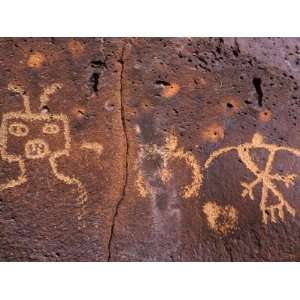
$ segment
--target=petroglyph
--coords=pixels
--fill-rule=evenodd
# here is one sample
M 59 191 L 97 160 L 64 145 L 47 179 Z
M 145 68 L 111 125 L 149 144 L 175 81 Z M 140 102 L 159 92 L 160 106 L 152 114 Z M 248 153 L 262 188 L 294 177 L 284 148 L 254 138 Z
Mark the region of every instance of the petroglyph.
M 223 207 L 219 205 L 214 202 L 208 201 L 203 207 L 203 211 L 206 215 L 209 227 L 218 234 L 223 235 L 227 234 L 231 231 L 232 231 L 236 228 L 238 221 L 238 217 L 236 209 L 232 206 L 231 205 L 227 205 Z
M 31 160 L 47 159 L 49 163 L 54 176 L 65 184 L 77 186 L 79 196 L 78 199 L 81 211 L 78 216 L 79 221 L 82 219 L 88 197 L 86 189 L 79 179 L 68 176 L 59 171 L 58 162 L 59 158 L 65 156 L 69 157 L 71 148 L 71 139 L 68 116 L 61 114 L 52 114 L 42 111 L 43 107 L 50 101 L 50 95 L 53 95 L 57 90 L 63 88 L 61 84 L 55 83 L 44 89 L 40 97 L 40 106 L 41 112 L 34 113 L 31 110 L 29 97 L 21 86 L 9 84 L 8 89 L 20 95 L 23 99 L 24 111 L 10 112 L 4 114 L 2 120 L 0 132 L 0 147 L 1 159 L 10 163 L 18 163 L 20 171 L 19 177 L 6 183 L 0 185 L 0 191 L 18 186 L 27 182 L 26 161 Z M 89 149 L 94 151 L 100 155 L 103 150 L 103 146 L 97 143 L 85 143 L 80 147 L 83 149 Z M 49 139 L 50 135 L 59 138 L 64 140 L 60 150 L 53 150 L 51 141 Z M 21 146 L 16 149 L 9 146 L 17 141 Z
M 83 142 L 81 146 L 81 149 L 85 149 L 93 151 L 99 156 L 102 154 L 103 150 L 103 146 L 101 144 L 92 142 L 93 143 L 87 142 Z
M 147 187 L 146 189 L 146 184 L 144 178 L 144 177 L 141 170 L 138 170 L 137 178 L 136 183 L 137 188 L 140 194 L 143 198 L 147 197 L 149 194 Z
M 47 103 L 50 101 L 50 96 L 56 92 L 63 87 L 61 86 L 63 85 L 56 83 L 55 83 L 47 87 L 46 87 L 40 97 L 40 109 L 41 109 L 48 104 Z
M 262 184 L 262 191 L 260 203 L 260 209 L 262 213 L 262 217 L 263 223 L 268 224 L 269 219 L 276 224 L 278 217 L 284 221 L 285 217 L 285 210 L 293 216 L 295 216 L 296 212 L 294 208 L 290 205 L 281 192 L 277 188 L 274 182 L 282 182 L 288 188 L 293 185 L 296 175 L 294 174 L 281 175 L 277 173 L 272 174 L 272 166 L 275 155 L 278 151 L 286 151 L 300 157 L 300 151 L 290 147 L 278 146 L 274 144 L 269 144 L 265 143 L 262 134 L 256 133 L 253 137 L 251 142 L 232 147 L 226 147 L 212 153 L 204 165 L 206 170 L 216 158 L 230 151 L 236 151 L 239 157 L 247 169 L 251 171 L 256 177 L 254 181 L 249 183 L 245 182 L 241 182 L 242 187 L 244 188 L 241 195 L 244 199 L 248 195 L 250 199 L 254 200 L 254 195 L 253 190 L 258 184 Z M 265 149 L 269 153 L 266 164 L 265 169 L 261 170 L 254 161 L 249 150 L 253 149 Z M 270 192 L 274 195 L 279 202 L 275 204 L 268 204 L 267 202 Z
M 140 155 L 140 160 L 142 161 L 156 155 L 160 156 L 162 160 L 162 166 L 159 171 L 159 176 L 163 183 L 167 183 L 171 179 L 173 175 L 170 169 L 170 163 L 175 160 L 180 160 L 184 161 L 187 166 L 191 171 L 192 175 L 192 182 L 184 187 L 181 193 L 183 198 L 188 199 L 186 198 L 196 197 L 198 194 L 203 180 L 200 168 L 197 160 L 193 154 L 184 150 L 184 149 L 178 147 L 178 141 L 176 135 L 172 133 L 168 136 L 167 136 L 165 145 L 159 147 L 159 146 L 155 144 L 149 145 L 142 145 Z M 137 186 L 141 196 L 146 197 L 148 193 L 145 184 L 144 177 L 140 171 L 138 174 Z

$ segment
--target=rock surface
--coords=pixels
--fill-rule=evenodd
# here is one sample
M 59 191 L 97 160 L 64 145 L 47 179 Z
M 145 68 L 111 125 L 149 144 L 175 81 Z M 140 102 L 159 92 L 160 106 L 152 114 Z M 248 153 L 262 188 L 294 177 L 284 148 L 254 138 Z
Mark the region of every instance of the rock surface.
M 0 39 L 0 152 L 0 261 L 292 261 L 300 259 L 299 241 L 300 183 L 300 143 L 298 117 L 300 109 L 299 78 L 300 40 L 283 38 L 259 39 L 233 38 L 88 38 L 84 39 L 62 38 Z

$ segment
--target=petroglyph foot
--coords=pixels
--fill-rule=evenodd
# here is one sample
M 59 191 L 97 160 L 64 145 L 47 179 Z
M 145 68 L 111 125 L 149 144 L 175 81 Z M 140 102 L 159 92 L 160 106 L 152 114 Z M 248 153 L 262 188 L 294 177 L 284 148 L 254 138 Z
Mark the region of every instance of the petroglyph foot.
M 283 222 L 285 219 L 285 209 L 295 218 L 296 210 L 286 202 L 283 202 L 275 205 L 271 205 L 267 207 L 262 211 L 263 217 L 263 221 L 266 225 L 269 221 L 269 219 L 272 223 L 276 223 L 278 219 L 281 219 Z

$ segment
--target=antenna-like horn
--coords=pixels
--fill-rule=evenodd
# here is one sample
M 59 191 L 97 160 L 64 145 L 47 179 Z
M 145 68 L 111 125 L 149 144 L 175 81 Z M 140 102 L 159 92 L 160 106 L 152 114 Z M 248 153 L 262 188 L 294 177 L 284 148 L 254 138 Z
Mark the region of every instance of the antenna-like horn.
M 15 84 L 11 84 L 11 82 L 8 86 L 8 90 L 12 91 L 21 95 L 23 99 L 24 107 L 26 113 L 30 113 L 31 112 L 30 105 L 30 100 L 28 95 L 26 95 L 26 93 L 24 89 L 20 86 Z
M 49 96 L 53 94 L 58 90 L 62 88 L 62 84 L 57 83 L 53 83 L 53 84 L 47 87 L 43 90 L 43 92 L 40 97 L 40 109 L 47 105 L 47 104 L 50 100 Z

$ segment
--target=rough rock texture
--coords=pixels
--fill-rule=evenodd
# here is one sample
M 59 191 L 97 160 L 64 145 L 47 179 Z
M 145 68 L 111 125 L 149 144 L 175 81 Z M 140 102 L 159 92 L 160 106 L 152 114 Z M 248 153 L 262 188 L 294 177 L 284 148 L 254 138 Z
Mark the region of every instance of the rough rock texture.
M 299 260 L 300 164 L 300 144 L 298 114 L 300 110 L 299 79 L 300 39 L 267 38 L 221 38 L 89 38 L 85 39 L 51 38 L 35 39 L 0 39 L 0 152 L 0 261 L 250 261 Z

